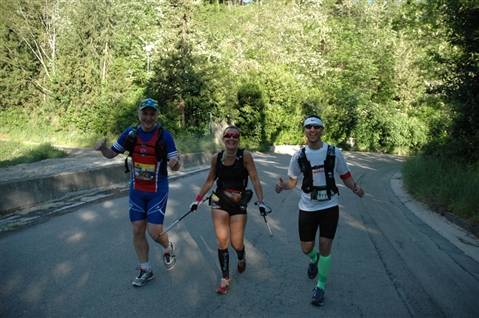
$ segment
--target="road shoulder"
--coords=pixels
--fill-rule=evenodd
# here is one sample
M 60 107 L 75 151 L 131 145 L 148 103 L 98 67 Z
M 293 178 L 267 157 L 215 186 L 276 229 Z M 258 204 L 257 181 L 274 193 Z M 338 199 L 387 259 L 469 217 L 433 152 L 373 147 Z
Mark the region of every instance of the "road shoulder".
M 425 204 L 418 202 L 410 197 L 404 188 L 401 171 L 397 171 L 391 178 L 391 187 L 398 198 L 408 209 L 424 222 L 462 251 L 464 253 L 479 263 L 479 238 L 459 225 L 464 221 L 459 219 L 456 222 L 452 222 L 446 218 L 434 212 Z

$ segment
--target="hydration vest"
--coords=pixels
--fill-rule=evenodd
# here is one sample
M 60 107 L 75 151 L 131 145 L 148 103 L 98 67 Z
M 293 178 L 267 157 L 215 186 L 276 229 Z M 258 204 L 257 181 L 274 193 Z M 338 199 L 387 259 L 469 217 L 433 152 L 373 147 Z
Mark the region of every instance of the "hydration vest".
M 128 165 L 128 157 L 132 157 L 131 156 L 136 146 L 138 139 L 138 132 L 139 126 L 131 130 L 127 136 L 123 145 L 123 146 L 129 153 L 125 160 L 125 173 L 130 172 Z M 164 130 L 162 126 L 159 126 L 158 137 L 155 143 L 155 151 L 156 157 L 158 162 L 160 162 L 167 157 L 167 151 L 163 140 L 163 136 Z M 161 171 L 162 174 L 167 175 L 166 164 L 163 164 Z
M 331 199 L 331 196 L 337 193 L 339 194 L 339 190 L 336 185 L 334 176 L 335 158 L 335 147 L 332 145 L 328 145 L 327 155 L 323 165 L 325 173 L 326 181 L 326 188 L 328 199 Z M 313 174 L 311 165 L 309 161 L 306 156 L 305 149 L 307 148 L 302 148 L 298 159 L 298 163 L 303 174 L 303 181 L 301 189 L 306 193 L 311 193 L 313 190 Z M 318 166 L 319 168 L 323 166 Z
M 244 162 L 243 155 L 244 149 L 237 149 L 236 159 L 233 165 L 229 166 L 224 166 L 223 162 L 223 158 L 224 150 L 218 153 L 217 158 L 216 166 L 217 186 L 220 189 L 228 189 L 232 190 L 245 191 L 248 181 L 248 177 L 249 175 L 247 170 L 244 166 Z M 226 176 L 227 180 L 224 180 Z

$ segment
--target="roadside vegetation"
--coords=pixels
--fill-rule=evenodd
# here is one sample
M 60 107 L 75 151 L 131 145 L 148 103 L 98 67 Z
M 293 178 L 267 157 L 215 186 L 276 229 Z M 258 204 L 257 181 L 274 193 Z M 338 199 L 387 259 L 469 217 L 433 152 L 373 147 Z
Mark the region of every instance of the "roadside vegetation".
M 39 144 L 27 144 L 5 141 L 0 141 L 0 146 L 2 150 L 0 153 L 0 168 L 3 168 L 20 164 L 31 163 L 51 158 L 63 158 L 67 157 L 67 153 L 47 143 Z
M 404 185 L 412 196 L 430 206 L 432 210 L 437 212 L 446 211 L 451 212 L 477 226 L 479 226 L 479 164 L 469 165 L 462 162 L 446 159 L 440 159 L 436 157 L 421 155 L 409 157 L 404 164 L 402 170 Z
M 12 151 L 1 159 L 3 165 L 41 159 L 43 155 L 56 157 L 55 145 L 90 147 L 101 138 L 108 137 L 110 145 L 126 127 L 137 124 L 136 106 L 141 98 L 150 97 L 160 102 L 159 121 L 173 133 L 182 153 L 201 151 L 213 152 L 217 146 L 211 130 L 213 124 L 234 124 L 242 129 L 242 145 L 254 150 L 266 150 L 270 145 L 302 144 L 301 123 L 306 115 L 319 114 L 327 125 L 324 140 L 348 150 L 410 155 L 404 166 L 406 187 L 418 198 L 473 220 L 478 220 L 479 208 L 474 193 L 478 193 L 479 131 L 479 54 L 478 26 L 479 6 L 477 0 L 398 1 L 272 0 L 252 1 L 246 5 L 241 1 L 203 0 L 45 1 L 4 0 L 0 6 L 0 137 L 14 144 L 3 147 Z M 40 149 L 23 149 L 23 141 L 41 144 Z

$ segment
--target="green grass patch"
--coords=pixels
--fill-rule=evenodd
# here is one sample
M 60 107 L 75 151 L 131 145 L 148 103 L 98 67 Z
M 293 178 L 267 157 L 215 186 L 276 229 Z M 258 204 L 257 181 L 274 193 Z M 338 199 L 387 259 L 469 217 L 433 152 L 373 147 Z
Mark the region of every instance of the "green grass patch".
M 477 164 L 468 166 L 453 160 L 440 159 L 432 156 L 419 155 L 417 156 L 409 157 L 404 164 L 402 170 L 404 184 L 408 191 L 415 197 L 429 205 L 435 207 L 442 207 L 455 214 L 470 221 L 472 224 L 479 225 L 479 165 Z
M 0 154 L 0 168 L 26 163 L 31 163 L 51 158 L 64 158 L 69 155 L 64 151 L 56 148 L 49 143 L 35 144 L 26 144 L 14 141 L 0 141 L 0 145 L 3 151 Z

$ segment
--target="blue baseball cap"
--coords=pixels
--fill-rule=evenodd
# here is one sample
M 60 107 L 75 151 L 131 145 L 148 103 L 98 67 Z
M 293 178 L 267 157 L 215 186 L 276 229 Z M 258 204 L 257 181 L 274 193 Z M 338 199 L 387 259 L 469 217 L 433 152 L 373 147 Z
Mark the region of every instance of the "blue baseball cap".
M 159 111 L 158 104 L 158 102 L 157 101 L 150 98 L 145 99 L 141 100 L 139 106 L 139 110 L 142 110 L 148 107 L 150 107 L 156 110 L 157 111 Z

